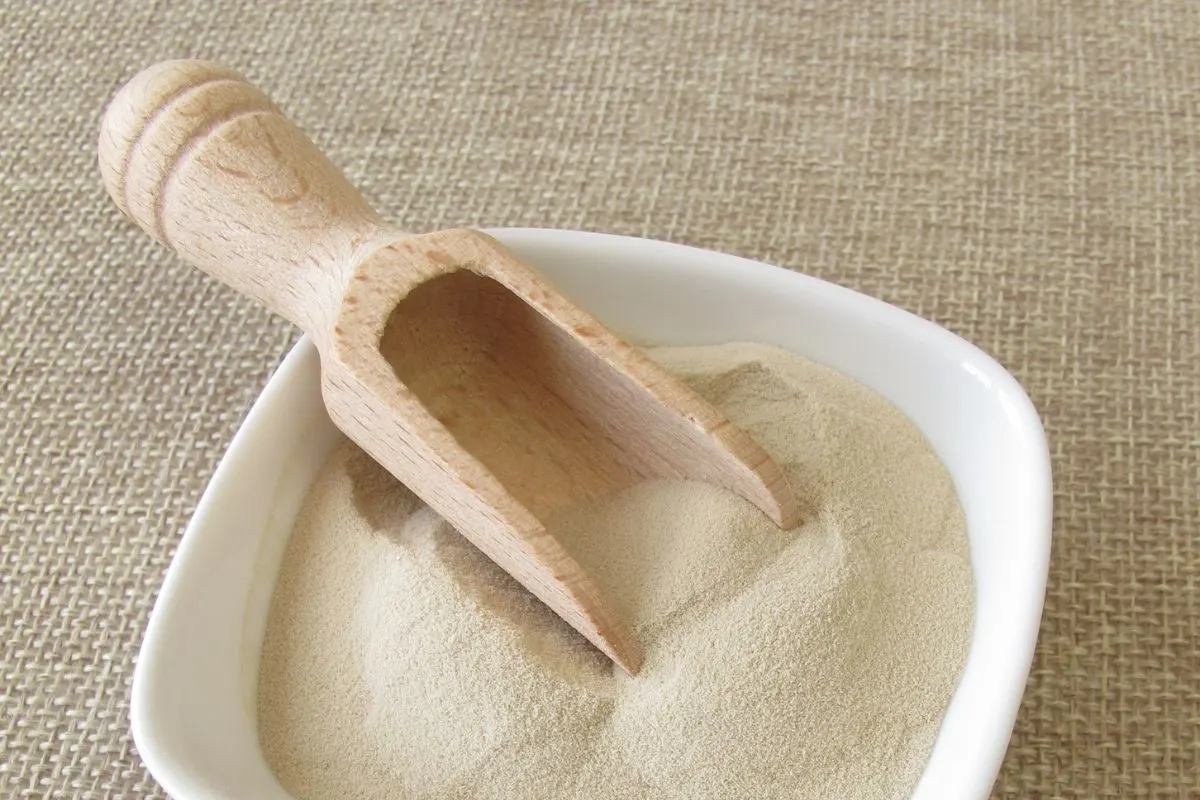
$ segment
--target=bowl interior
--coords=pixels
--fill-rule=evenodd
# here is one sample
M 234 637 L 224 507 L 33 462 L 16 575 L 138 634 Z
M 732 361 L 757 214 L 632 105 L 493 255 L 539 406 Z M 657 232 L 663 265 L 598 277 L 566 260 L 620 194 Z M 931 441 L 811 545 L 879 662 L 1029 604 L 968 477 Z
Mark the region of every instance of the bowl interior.
M 950 471 L 966 515 L 977 594 L 975 625 L 968 660 L 915 797 L 987 798 L 1004 756 L 1032 658 L 1042 609 L 1050 551 L 1051 479 L 1045 435 L 1031 402 L 1011 375 L 980 350 L 932 323 L 850 290 L 759 262 L 663 242 L 572 231 L 510 229 L 489 231 L 605 323 L 634 340 L 697 345 L 746 339 L 784 347 L 839 370 L 881 393 L 913 419 Z M 136 746 L 154 775 L 175 798 L 245 797 L 288 800 L 262 758 L 257 744 L 254 695 L 259 651 L 272 589 L 290 530 L 307 490 L 338 437 L 321 404 L 316 351 L 303 339 L 272 378 L 222 460 L 184 536 L 154 608 L 135 673 L 131 715 Z

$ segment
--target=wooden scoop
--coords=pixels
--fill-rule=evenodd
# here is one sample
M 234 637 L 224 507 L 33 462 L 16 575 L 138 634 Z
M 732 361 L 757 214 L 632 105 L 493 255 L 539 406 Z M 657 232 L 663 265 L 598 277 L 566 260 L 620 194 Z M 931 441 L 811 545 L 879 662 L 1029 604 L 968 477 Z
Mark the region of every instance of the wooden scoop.
M 178 255 L 304 329 L 321 354 L 323 396 L 331 418 L 344 433 L 524 586 L 632 675 L 641 666 L 641 650 L 578 564 L 547 531 L 545 524 L 558 510 L 657 476 L 708 481 L 743 496 L 785 529 L 797 522 L 797 506 L 779 467 L 746 433 L 732 425 L 720 412 L 568 299 L 491 237 L 467 228 L 412 236 L 387 225 L 305 135 L 260 92 L 237 74 L 205 61 L 170 61 L 143 70 L 118 92 L 105 113 L 99 143 L 99 162 L 105 185 L 121 211 Z

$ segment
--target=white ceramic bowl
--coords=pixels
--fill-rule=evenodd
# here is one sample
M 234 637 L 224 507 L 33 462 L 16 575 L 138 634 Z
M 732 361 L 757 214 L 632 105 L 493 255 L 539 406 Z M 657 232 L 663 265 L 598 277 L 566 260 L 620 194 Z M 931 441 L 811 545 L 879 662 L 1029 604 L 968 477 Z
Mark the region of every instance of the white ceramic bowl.
M 1051 538 L 1051 476 L 1046 439 L 1034 407 L 1013 377 L 982 351 L 938 326 L 875 299 L 794 272 L 731 256 L 662 242 L 573 231 L 509 229 L 489 231 L 615 330 L 635 340 L 677 345 L 749 340 L 781 346 L 833 367 L 880 392 L 914 420 L 950 470 L 966 513 L 978 609 L 968 660 L 915 798 L 986 799 L 1006 751 L 1032 658 L 1044 599 Z M 312 345 L 302 339 L 273 376 L 222 460 L 180 544 L 150 619 L 133 680 L 132 723 L 136 746 L 154 776 L 176 800 L 235 798 L 289 800 L 261 756 L 256 737 L 256 674 L 269 601 L 288 535 L 311 481 L 339 436 L 323 411 L 318 388 L 319 363 Z

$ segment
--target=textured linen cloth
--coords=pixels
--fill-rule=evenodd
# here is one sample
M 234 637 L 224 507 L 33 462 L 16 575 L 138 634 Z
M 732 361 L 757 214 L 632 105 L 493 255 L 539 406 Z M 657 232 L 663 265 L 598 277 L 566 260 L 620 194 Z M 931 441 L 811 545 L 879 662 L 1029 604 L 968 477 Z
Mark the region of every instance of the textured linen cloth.
M 237 426 L 297 332 L 160 248 L 118 215 L 102 188 L 94 159 L 98 118 L 113 90 L 144 66 L 172 56 L 213 58 L 257 81 L 338 163 L 385 215 L 413 232 L 460 225 L 582 228 L 662 238 L 766 260 L 870 293 L 938 322 L 988 350 L 1019 377 L 1045 418 L 1053 450 L 1057 510 L 1052 571 L 1037 656 L 996 797 L 1200 797 L 1200 587 L 1200 23 L 1200 2 L 901 0 L 662 2 L 243 2 L 239 0 L 132 2 L 0 0 L 0 559 L 0 797 L 160 797 L 127 732 L 131 674 L 149 612 L 184 525 Z

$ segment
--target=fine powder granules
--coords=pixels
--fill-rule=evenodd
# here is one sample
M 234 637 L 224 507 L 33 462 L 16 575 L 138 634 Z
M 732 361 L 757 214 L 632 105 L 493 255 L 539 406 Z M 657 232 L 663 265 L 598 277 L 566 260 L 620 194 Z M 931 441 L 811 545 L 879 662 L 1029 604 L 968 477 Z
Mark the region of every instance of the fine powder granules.
M 849 378 L 781 350 L 751 343 L 709 347 L 658 347 L 646 351 L 750 432 L 782 465 L 806 508 L 806 522 L 785 533 L 746 501 L 711 485 L 655 480 L 556 519 L 552 528 L 635 632 L 646 653 L 644 667 L 633 679 L 622 673 L 353 445 L 342 443 L 313 487 L 289 543 L 270 611 L 260 670 L 259 735 L 268 762 L 288 791 L 301 800 L 344 798 L 687 798 L 906 798 L 919 778 L 965 661 L 973 615 L 973 589 L 963 517 L 950 478 L 913 424 L 882 398 Z

